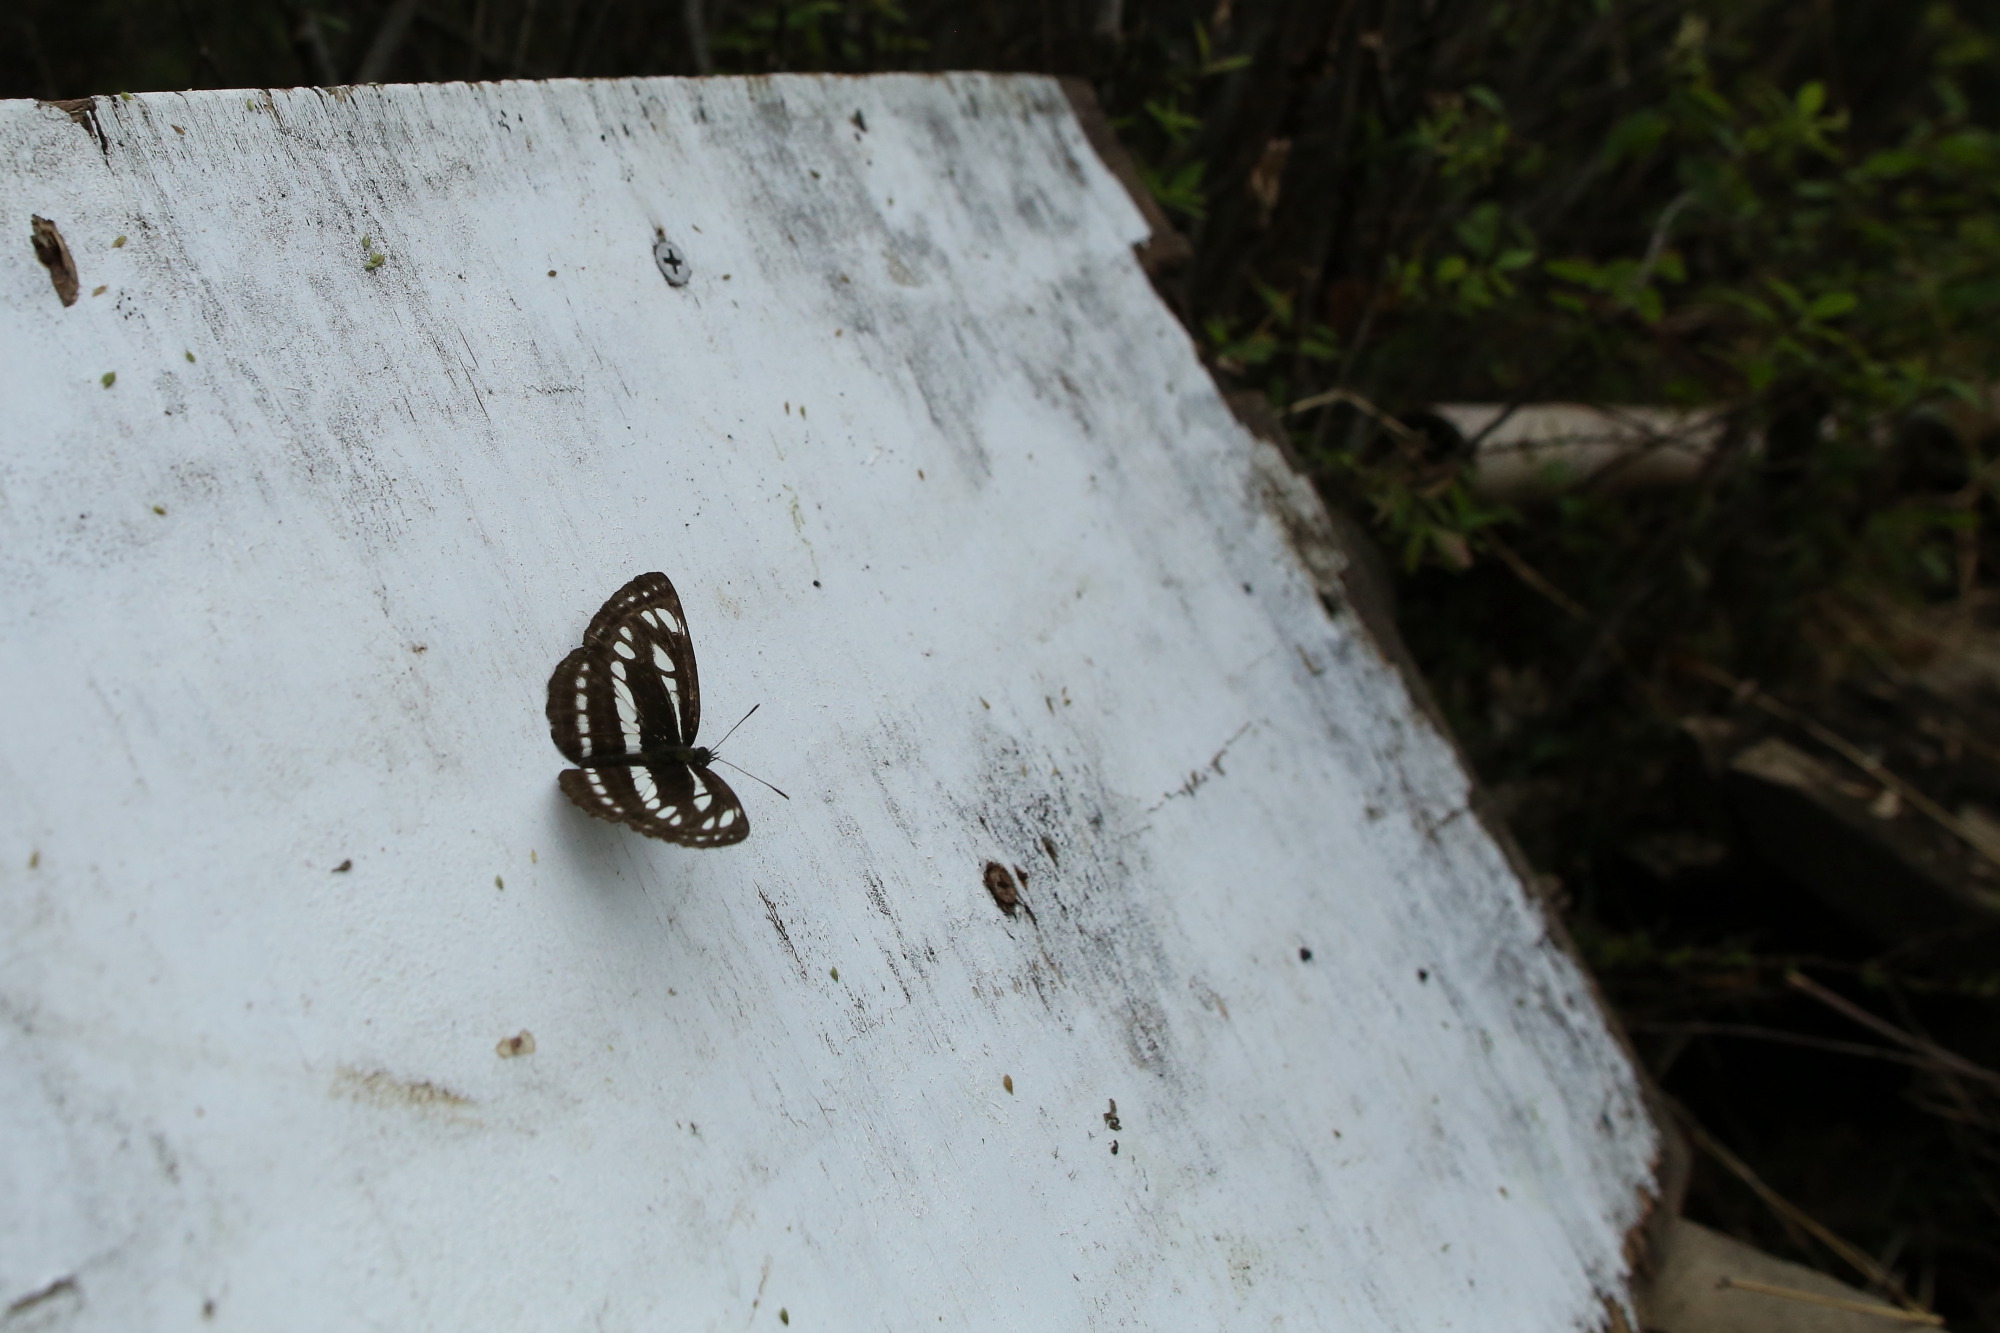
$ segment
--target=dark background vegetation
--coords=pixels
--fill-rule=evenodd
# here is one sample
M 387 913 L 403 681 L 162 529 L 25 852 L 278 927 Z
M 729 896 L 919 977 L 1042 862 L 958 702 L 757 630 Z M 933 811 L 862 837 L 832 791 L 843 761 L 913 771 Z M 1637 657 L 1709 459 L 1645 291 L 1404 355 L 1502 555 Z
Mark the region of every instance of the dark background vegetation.
M 2000 799 L 2000 750 L 1979 665 L 1993 624 L 1995 362 L 2000 359 L 2000 4 L 1826 0 L 585 0 L 18 0 L 0 20 L 0 95 L 64 98 L 126 90 L 532 77 L 973 68 L 1051 72 L 1089 78 L 1158 200 L 1193 242 L 1193 258 L 1158 279 L 1227 387 L 1265 394 L 1331 503 L 1361 521 L 1394 568 L 1404 637 L 1655 1075 L 1700 1143 L 1687 1212 L 1767 1249 L 1938 1308 L 1959 1328 L 2000 1330 L 2000 1084 L 1965 1069 L 2000 1066 L 2000 945 L 1965 948 L 1860 926 L 1810 891 L 1728 800 L 1698 739 L 1778 733 L 1826 753 L 1823 733 L 1855 736 L 1868 761 L 1912 764 L 1943 808 Z M 1508 507 L 1468 487 L 1465 446 L 1426 422 L 1425 404 L 1464 400 L 1704 405 L 1725 414 L 1725 443 L 1693 485 L 1626 496 L 1587 486 Z M 1842 780 L 1888 800 L 1864 764 Z M 1845 1258 L 1813 1224 L 1852 1243 L 1867 1263 Z M 1910 699 L 1937 705 L 1916 728 Z

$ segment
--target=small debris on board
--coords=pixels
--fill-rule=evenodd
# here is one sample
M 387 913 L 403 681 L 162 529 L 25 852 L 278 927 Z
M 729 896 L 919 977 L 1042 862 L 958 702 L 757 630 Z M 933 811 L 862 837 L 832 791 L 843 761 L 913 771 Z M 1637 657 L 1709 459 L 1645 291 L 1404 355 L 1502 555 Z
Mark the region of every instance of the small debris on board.
M 1002 912 L 1010 917 L 1014 915 L 1020 904 L 1018 887 L 1014 877 L 1006 867 L 996 861 L 987 861 L 983 874 L 984 885 Z
M 38 215 L 31 215 L 31 236 L 37 260 L 48 270 L 52 284 L 62 304 L 67 307 L 76 303 L 80 286 L 77 270 L 67 244 L 54 222 Z
M 509 1059 L 533 1054 L 536 1049 L 535 1039 L 530 1031 L 524 1029 L 516 1034 L 501 1039 L 496 1046 L 496 1053 L 500 1058 Z

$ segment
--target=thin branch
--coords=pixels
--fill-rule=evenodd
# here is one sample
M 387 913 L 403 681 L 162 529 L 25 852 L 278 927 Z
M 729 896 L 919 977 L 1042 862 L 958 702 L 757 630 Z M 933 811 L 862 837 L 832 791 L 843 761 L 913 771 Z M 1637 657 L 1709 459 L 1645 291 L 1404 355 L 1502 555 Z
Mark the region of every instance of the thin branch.
M 1924 1314 L 1929 1313 L 1910 1297 L 1897 1279 L 1866 1253 L 1843 1239 L 1763 1182 L 1752 1169 L 1732 1152 L 1713 1138 L 1684 1108 L 1676 1105 L 1674 1109 L 1694 1144 L 1742 1181 L 1778 1216 L 1804 1230 L 1871 1283 L 1890 1294 L 1907 1309 Z
M 713 61 L 708 41 L 704 13 L 704 0 L 682 0 L 682 15 L 689 49 L 697 75 L 704 76 L 713 74 Z
M 1862 1026 L 1919 1054 L 1929 1061 L 1960 1075 L 2000 1088 L 2000 1075 L 1922 1038 L 1910 1034 L 1849 1001 L 1794 969 L 1786 974 L 1786 983 Z
M 1343 388 L 1335 388 L 1300 399 L 1285 409 L 1288 416 L 1337 403 L 1345 403 L 1374 420 L 1400 442 L 1411 443 L 1418 440 L 1419 434 L 1393 416 L 1385 412 L 1359 393 Z
M 1945 1322 L 1942 1316 L 1927 1311 L 1908 1309 L 1824 1295 L 1788 1287 L 1724 1275 L 1717 1280 L 1718 1288 L 1743 1290 L 1808 1304 L 1882 1318 L 1895 1322 L 1941 1327 Z
M 1668 1035 L 1737 1037 L 1862 1058 L 1869 1058 L 1915 1068 L 1934 1069 L 1940 1062 L 1928 1055 L 1907 1053 L 1859 1043 L 1822 1038 L 1754 1025 L 1691 1021 L 1687 1022 L 1631 1022 L 1626 1025 L 1632 1031 Z
M 356 72 L 355 83 L 379 83 L 387 72 L 407 33 L 416 12 L 418 0 L 394 0 Z
M 1735 697 L 1756 707 L 1771 716 L 1800 728 L 1817 742 L 1841 756 L 1956 837 L 1984 859 L 2000 866 L 2000 857 L 1984 843 L 1976 830 L 1889 769 L 1860 747 L 1813 718 L 1768 695 L 1751 682 L 1742 681 L 1722 669 L 1692 656 L 1681 660 L 1684 669 L 1730 691 Z

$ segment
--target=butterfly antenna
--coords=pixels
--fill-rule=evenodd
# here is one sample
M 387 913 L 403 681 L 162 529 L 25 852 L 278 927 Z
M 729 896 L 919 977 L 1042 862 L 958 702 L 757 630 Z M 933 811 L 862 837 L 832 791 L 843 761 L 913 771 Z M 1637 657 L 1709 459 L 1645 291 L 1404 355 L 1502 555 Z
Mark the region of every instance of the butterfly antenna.
M 761 707 L 761 703 L 752 706 L 737 723 L 733 725 L 715 745 L 709 747 L 712 753 L 720 750 L 722 744 L 726 742 L 743 723 Z
M 755 705 L 738 720 L 710 750 L 712 762 L 720 763 L 756 781 L 770 789 L 783 798 L 789 800 L 788 794 L 767 781 L 728 761 L 721 759 L 718 752 L 722 743 L 727 741 L 744 722 L 761 707 L 761 703 Z
M 717 756 L 712 756 L 712 762 L 719 763 L 759 782 L 785 799 L 789 800 L 789 795 L 767 781 Z

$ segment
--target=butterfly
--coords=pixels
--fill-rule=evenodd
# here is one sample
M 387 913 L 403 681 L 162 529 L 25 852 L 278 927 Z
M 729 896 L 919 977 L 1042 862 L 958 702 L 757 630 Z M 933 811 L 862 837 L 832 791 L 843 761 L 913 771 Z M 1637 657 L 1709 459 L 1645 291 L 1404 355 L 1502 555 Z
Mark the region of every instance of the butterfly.
M 692 847 L 719 847 L 743 841 L 750 829 L 742 803 L 726 782 L 710 768 L 716 752 L 694 744 L 701 709 L 695 660 L 680 599 L 664 573 L 640 574 L 611 596 L 591 620 L 581 645 L 562 660 L 550 678 L 546 712 L 555 746 L 577 767 L 560 773 L 559 786 L 573 802 L 594 817 L 626 825 L 647 836 Z

